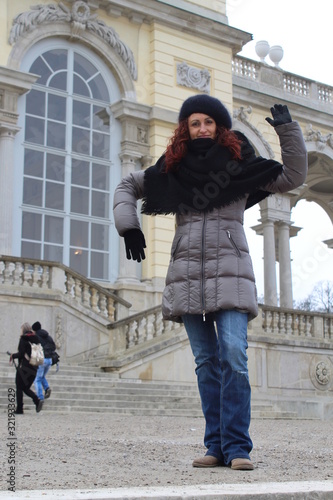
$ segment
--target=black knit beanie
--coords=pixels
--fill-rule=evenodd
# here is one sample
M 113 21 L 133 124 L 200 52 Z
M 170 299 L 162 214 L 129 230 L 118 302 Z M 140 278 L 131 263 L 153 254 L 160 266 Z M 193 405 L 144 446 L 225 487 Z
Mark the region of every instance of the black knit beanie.
M 179 122 L 188 117 L 194 113 L 202 113 L 208 115 L 214 119 L 217 125 L 221 125 L 227 129 L 231 129 L 232 124 L 232 120 L 230 115 L 228 111 L 221 101 L 216 98 L 210 96 L 206 94 L 201 94 L 190 97 L 184 101 L 181 107 L 179 115 Z
M 41 329 L 41 325 L 40 322 L 36 321 L 38 322 L 35 322 L 32 326 L 32 330 L 36 332 L 40 330 Z

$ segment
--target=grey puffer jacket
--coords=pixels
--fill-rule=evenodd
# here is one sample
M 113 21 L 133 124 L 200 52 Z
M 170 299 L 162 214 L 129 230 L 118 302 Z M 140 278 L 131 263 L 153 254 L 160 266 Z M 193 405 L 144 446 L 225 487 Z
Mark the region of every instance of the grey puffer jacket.
M 192 213 L 176 216 L 177 227 L 171 250 L 171 257 L 166 278 L 166 284 L 163 294 L 162 309 L 164 320 L 180 321 L 183 314 L 206 314 L 223 309 L 237 309 L 248 313 L 249 320 L 258 315 L 257 295 L 253 267 L 243 226 L 244 214 L 247 197 L 244 198 L 225 207 L 219 208 L 207 213 Z M 287 192 L 303 184 L 307 174 L 307 152 L 301 130 L 297 121 L 275 127 L 280 140 L 283 170 L 276 180 L 262 188 L 272 193 L 282 193 Z M 129 229 L 140 228 L 137 212 L 137 199 L 143 198 L 144 170 L 131 174 L 122 180 L 115 191 L 114 200 L 114 215 L 116 227 L 121 236 Z

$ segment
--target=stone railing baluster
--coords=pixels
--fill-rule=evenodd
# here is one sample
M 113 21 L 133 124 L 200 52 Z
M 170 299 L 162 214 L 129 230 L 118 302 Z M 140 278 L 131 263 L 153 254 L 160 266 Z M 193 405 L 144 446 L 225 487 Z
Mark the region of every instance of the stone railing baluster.
M 20 262 L 16 260 L 15 265 L 15 269 L 13 275 L 13 284 L 17 286 L 20 286 L 22 281 L 22 266 Z

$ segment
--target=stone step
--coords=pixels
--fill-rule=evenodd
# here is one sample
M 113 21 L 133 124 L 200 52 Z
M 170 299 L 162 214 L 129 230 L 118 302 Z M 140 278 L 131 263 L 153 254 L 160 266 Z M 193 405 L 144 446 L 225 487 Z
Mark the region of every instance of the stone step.
M 145 381 L 133 379 L 120 379 L 118 375 L 110 372 L 104 372 L 97 367 L 89 367 L 71 364 L 62 364 L 58 373 L 52 367 L 47 376 L 52 391 L 51 398 L 45 401 L 43 411 L 62 412 L 111 412 L 115 414 L 132 415 L 158 415 L 173 416 L 171 415 L 202 417 L 201 405 L 197 387 L 195 383 L 180 383 L 161 381 Z M 4 361 L 1 355 L 0 364 L 0 411 L 6 411 L 8 403 L 8 387 L 15 387 L 15 367 L 8 365 L 8 357 Z M 297 418 L 297 412 L 282 411 L 275 408 L 274 404 L 263 400 L 252 401 L 252 418 Z M 35 408 L 32 402 L 28 397 L 24 396 L 24 410 L 35 412 Z

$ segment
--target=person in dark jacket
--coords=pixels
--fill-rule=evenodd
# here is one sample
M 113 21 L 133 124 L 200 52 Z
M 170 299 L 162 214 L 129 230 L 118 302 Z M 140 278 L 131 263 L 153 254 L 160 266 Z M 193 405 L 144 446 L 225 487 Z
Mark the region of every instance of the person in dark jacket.
M 44 351 L 44 363 L 38 367 L 36 377 L 34 383 L 37 395 L 41 401 L 42 400 L 49 398 L 51 394 L 51 389 L 47 380 L 46 376 L 49 370 L 52 365 L 52 354 L 56 348 L 55 344 L 52 338 L 46 330 L 42 329 L 41 324 L 38 320 L 32 326 L 33 332 L 34 330 L 39 339 Z
M 275 104 L 266 120 L 273 127 L 280 140 L 282 163 L 258 156 L 244 134 L 231 130 L 232 122 L 229 112 L 219 99 L 204 94 L 190 97 L 182 105 L 179 115 L 179 123 L 163 155 L 156 164 L 143 171 L 136 171 L 121 180 L 114 194 L 114 220 L 119 234 L 124 237 L 127 258 L 140 262 L 144 258 L 146 245 L 137 213 L 137 200 L 142 198 L 142 213 L 154 215 L 176 214 L 176 231 L 171 249 L 171 255 L 162 302 L 163 319 L 184 323 L 195 360 L 198 385 L 204 415 L 206 423 L 204 441 L 207 451 L 205 456 L 193 460 L 193 467 L 213 467 L 224 464 L 236 470 L 252 470 L 254 466 L 250 458 L 252 443 L 249 433 L 251 413 L 251 393 L 247 361 L 247 323 L 258 314 L 257 294 L 253 269 L 243 225 L 244 211 L 273 193 L 285 193 L 303 184 L 307 174 L 307 151 L 299 124 L 293 120 L 286 105 Z
M 15 413 L 18 414 L 23 414 L 23 392 L 32 399 L 36 408 L 36 412 L 40 412 L 43 406 L 43 402 L 30 388 L 36 376 L 37 371 L 37 367 L 30 365 L 29 360 L 31 353 L 31 347 L 30 343 L 39 344 L 40 340 L 33 331 L 29 323 L 24 323 L 21 327 L 21 335 L 18 347 L 18 352 L 11 354 L 10 358 L 10 362 L 14 362 L 12 361 L 18 358 L 19 362 L 16 373 L 16 395 L 17 405 Z

